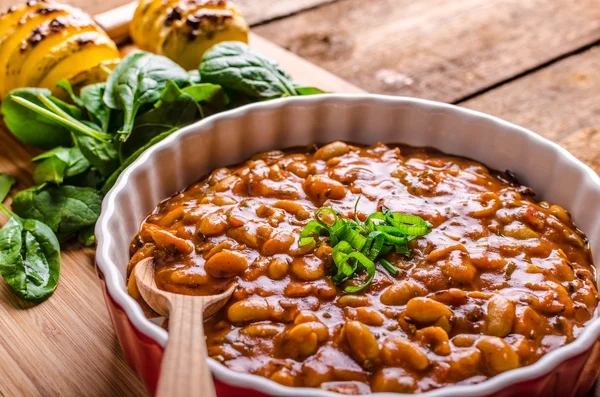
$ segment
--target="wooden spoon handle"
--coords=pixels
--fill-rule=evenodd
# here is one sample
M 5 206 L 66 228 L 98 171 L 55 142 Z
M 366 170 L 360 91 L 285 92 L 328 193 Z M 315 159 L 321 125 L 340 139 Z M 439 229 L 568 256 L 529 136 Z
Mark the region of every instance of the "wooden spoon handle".
M 169 317 L 169 338 L 162 361 L 157 393 L 157 397 L 216 397 L 213 380 L 207 362 L 207 354 L 205 337 L 203 327 L 203 319 L 204 301 L 195 297 L 190 297 L 183 295 L 173 295 L 171 302 L 171 311 Z

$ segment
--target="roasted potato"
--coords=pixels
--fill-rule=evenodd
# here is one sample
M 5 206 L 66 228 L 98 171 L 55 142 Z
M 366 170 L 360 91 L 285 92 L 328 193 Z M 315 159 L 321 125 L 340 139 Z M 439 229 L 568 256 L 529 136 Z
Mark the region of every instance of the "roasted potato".
M 226 0 L 142 0 L 138 6 L 130 26 L 132 39 L 137 46 L 144 50 L 167 56 L 188 70 L 197 68 L 205 51 L 215 44 L 224 41 L 248 41 L 248 25 L 232 3 Z
M 64 94 L 56 86 L 57 81 L 63 79 L 71 79 L 78 75 L 78 83 L 83 86 L 82 75 L 85 71 L 96 68 L 103 63 L 111 64 L 119 60 L 119 52 L 115 44 L 90 16 L 78 9 L 70 6 L 49 1 L 29 1 L 28 3 L 10 9 L 0 17 L 0 94 L 3 98 L 12 89 L 28 86 L 50 88 L 56 95 Z

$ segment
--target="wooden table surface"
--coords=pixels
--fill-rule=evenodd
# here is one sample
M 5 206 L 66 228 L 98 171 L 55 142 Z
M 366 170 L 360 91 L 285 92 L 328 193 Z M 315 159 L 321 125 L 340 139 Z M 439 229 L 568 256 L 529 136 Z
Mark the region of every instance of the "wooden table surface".
M 255 39 L 255 46 L 280 61 L 300 81 L 340 92 L 358 91 L 413 96 L 453 103 L 492 114 L 521 125 L 561 144 L 600 173 L 600 5 L 597 0 L 376 0 L 238 0 L 241 9 L 253 27 L 253 31 L 353 84 L 333 79 L 267 42 Z M 112 330 L 93 266 L 93 250 L 82 250 L 76 243 L 64 248 L 61 281 L 56 293 L 46 302 L 34 307 L 22 303 L 0 281 L 0 396 L 140 396 L 145 394 L 143 386 L 123 361 L 120 348 Z M 6 132 L 0 130 L 0 172 L 8 172 L 18 178 L 18 190 L 32 185 L 30 158 L 34 151 L 21 145 Z M 128 0 L 70 0 L 93 15 L 123 4 Z M 0 0 L 1 9 L 20 0 Z

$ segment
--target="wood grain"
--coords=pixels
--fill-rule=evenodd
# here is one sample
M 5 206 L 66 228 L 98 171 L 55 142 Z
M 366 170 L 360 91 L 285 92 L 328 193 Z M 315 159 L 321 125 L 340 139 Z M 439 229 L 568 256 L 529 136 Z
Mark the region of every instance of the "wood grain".
M 232 0 L 236 3 L 248 22 L 252 25 L 258 24 L 263 22 L 295 13 L 324 4 L 331 3 L 338 0 Z M 67 0 L 69 4 L 79 7 L 91 14 L 96 14 L 110 10 L 123 5 L 132 0 Z M 23 2 L 23 0 L 0 0 L 0 12 L 12 5 L 18 4 Z M 58 1 L 67 2 L 63 0 L 56 0 Z
M 589 162 L 600 153 L 597 146 L 586 147 L 582 142 L 599 139 L 600 137 L 589 132 L 580 132 L 579 146 L 574 144 L 574 138 L 569 136 L 577 131 L 600 126 L 600 46 L 565 59 L 536 72 L 507 84 L 461 104 L 467 107 L 494 115 L 528 128 L 545 137 L 563 143 L 573 150 L 577 156 Z M 596 167 L 596 171 L 600 173 L 600 168 Z M 597 164 L 597 158 L 592 164 Z
M 142 396 L 146 394 L 144 387 L 124 361 L 110 322 L 93 264 L 94 251 L 90 249 L 82 250 L 78 243 L 63 247 L 60 284 L 51 299 L 37 306 L 22 303 L 0 279 L 0 367 L 0 396 L 118 396 Z M 357 88 L 257 36 L 252 36 L 252 44 L 265 54 L 275 59 L 299 81 L 305 84 L 319 86 L 334 92 L 361 92 Z M 9 132 L 0 128 L 0 173 L 8 173 L 16 177 L 18 182 L 12 193 L 28 187 L 33 183 L 31 174 L 33 167 L 29 159 L 39 151 L 21 145 Z M 5 224 L 6 218 L 0 215 L 0 225 Z
M 255 32 L 270 40 L 370 92 L 415 96 L 448 102 L 452 102 L 544 63 L 551 59 L 600 39 L 600 9 L 596 0 L 495 0 L 464 0 L 458 1 L 436 0 L 381 0 L 375 1 L 347 0 L 334 3 L 256 28 Z
M 60 283 L 52 298 L 37 306 L 22 302 L 9 290 L 4 281 L 0 282 L 0 381 L 0 396 L 36 396 L 79 395 L 99 396 L 114 395 L 144 395 L 145 391 L 141 383 L 133 374 L 121 356 L 121 351 L 112 329 L 93 264 L 93 249 L 82 250 L 78 244 L 71 244 L 63 247 Z M 17 178 L 18 183 L 13 192 L 32 185 L 30 157 L 37 151 L 24 147 L 3 128 L 0 132 L 0 172 L 9 173 Z M 5 223 L 7 217 L 0 215 L 0 226 Z

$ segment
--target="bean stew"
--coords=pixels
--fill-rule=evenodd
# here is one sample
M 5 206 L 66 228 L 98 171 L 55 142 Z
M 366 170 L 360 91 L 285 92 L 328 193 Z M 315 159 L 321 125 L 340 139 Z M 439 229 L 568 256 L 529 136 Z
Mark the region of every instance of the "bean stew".
M 591 253 L 585 236 L 573 223 L 568 212 L 559 206 L 536 200 L 533 190 L 519 184 L 512 172 L 496 172 L 473 160 L 447 155 L 433 149 L 381 144 L 365 147 L 336 142 L 324 146 L 262 153 L 238 166 L 217 169 L 207 177 L 157 206 L 143 223 L 131 246 L 128 292 L 139 301 L 148 316 L 155 315 L 140 297 L 131 272 L 139 261 L 150 256 L 155 258 L 157 286 L 176 293 L 201 295 L 222 292 L 235 280 L 237 288 L 227 305 L 205 323 L 209 355 L 232 370 L 260 375 L 287 386 L 320 388 L 345 394 L 385 392 L 417 393 L 453 384 L 479 383 L 499 373 L 532 364 L 547 353 L 574 340 L 594 315 L 599 299 Z M 376 265 L 373 280 L 357 292 L 348 293 L 347 288 L 367 283 L 368 271 L 359 271 L 341 282 L 333 280 L 332 244 L 326 234 L 317 235 L 309 244 L 299 244 L 300 234 L 319 209 L 329 207 L 343 218 L 363 223 L 371 213 L 385 211 L 418 216 L 430 225 L 426 233 L 407 242 L 408 253 L 391 249 L 384 258 L 393 268 Z

